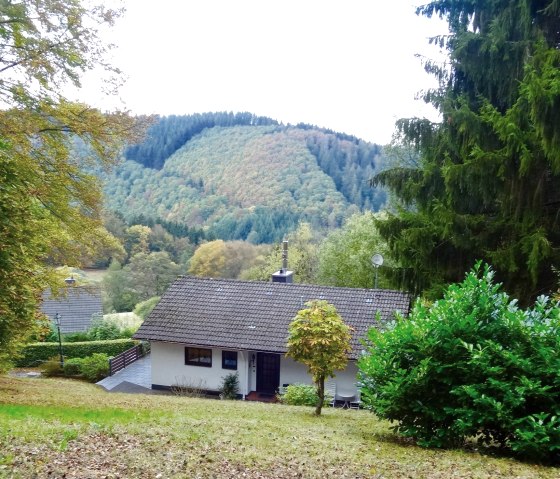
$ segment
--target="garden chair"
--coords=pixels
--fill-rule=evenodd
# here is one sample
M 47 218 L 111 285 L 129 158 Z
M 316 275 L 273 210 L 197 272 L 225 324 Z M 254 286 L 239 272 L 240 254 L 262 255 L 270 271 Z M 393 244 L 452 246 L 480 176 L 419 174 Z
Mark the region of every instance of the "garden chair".
M 350 408 L 353 409 L 360 409 L 361 404 L 361 400 L 360 391 L 358 388 L 358 391 L 354 399 L 355 400 L 350 401 Z

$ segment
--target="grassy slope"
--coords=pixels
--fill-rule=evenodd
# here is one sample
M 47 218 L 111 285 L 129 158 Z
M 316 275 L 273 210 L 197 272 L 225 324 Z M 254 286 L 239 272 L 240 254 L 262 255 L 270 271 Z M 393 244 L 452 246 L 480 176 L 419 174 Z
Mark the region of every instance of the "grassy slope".
M 92 385 L 68 380 L 52 379 L 18 379 L 0 376 L 0 477 L 169 477 L 252 477 L 256 478 L 313 477 L 440 478 L 558 478 L 560 470 L 521 463 L 514 460 L 484 456 L 474 452 L 425 450 L 395 439 L 386 423 L 378 421 L 367 411 L 326 410 L 322 418 L 313 417 L 309 408 L 164 396 L 109 394 Z
M 87 268 L 83 270 L 88 281 L 95 283 L 100 283 L 103 279 L 106 274 L 107 274 L 108 270 L 107 268 L 103 269 L 94 269 L 92 268 L 88 269 Z

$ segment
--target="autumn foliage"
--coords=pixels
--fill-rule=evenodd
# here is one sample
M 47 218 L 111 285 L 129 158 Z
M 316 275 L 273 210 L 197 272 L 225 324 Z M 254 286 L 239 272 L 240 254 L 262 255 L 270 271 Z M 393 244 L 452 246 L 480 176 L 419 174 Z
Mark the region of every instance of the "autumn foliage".
M 348 353 L 350 352 L 351 328 L 345 324 L 334 306 L 323 300 L 314 300 L 306 303 L 307 308 L 300 310 L 289 326 L 289 335 L 287 356 L 306 365 L 317 388 L 318 402 L 316 407 L 315 414 L 320 416 L 324 401 L 324 383 L 326 378 L 335 376 L 335 371 L 344 369 L 348 361 Z

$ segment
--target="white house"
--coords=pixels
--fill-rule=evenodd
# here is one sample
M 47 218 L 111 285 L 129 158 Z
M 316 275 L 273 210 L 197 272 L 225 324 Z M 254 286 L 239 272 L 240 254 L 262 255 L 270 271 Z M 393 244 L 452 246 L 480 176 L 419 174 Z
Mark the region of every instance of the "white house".
M 392 319 L 396 310 L 407 315 L 410 305 L 410 295 L 397 291 L 330 287 L 314 285 L 273 282 L 257 282 L 184 276 L 174 282 L 136 333 L 135 338 L 151 341 L 152 389 L 165 389 L 177 385 L 192 385 L 211 392 L 219 391 L 223 377 L 232 372 L 237 372 L 239 376 L 240 392 L 244 397 L 249 394 L 272 395 L 282 386 L 295 383 L 312 383 L 306 367 L 285 356 L 289 324 L 306 302 L 315 299 L 324 299 L 334 305 L 345 322 L 353 328 L 352 347 L 347 368 L 337 373 L 334 382 L 338 393 L 350 396 L 357 393 L 356 360 L 363 348 L 361 341 L 370 327 L 377 327 L 376 314 L 380 313 L 381 323 Z

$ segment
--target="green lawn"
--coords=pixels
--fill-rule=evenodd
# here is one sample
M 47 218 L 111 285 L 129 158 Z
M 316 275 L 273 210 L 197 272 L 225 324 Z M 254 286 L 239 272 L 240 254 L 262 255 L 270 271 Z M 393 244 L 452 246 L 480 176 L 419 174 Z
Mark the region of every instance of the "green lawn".
M 166 396 L 110 394 L 93 385 L 64 379 L 20 379 L 4 376 L 0 378 L 0 477 L 132 478 L 205 477 L 292 478 L 445 478 L 559 478 L 560 470 L 462 450 L 444 451 L 422 449 L 393 436 L 387 423 L 379 421 L 370 413 L 363 411 L 326 409 L 322 417 L 313 417 L 311 408 Z

